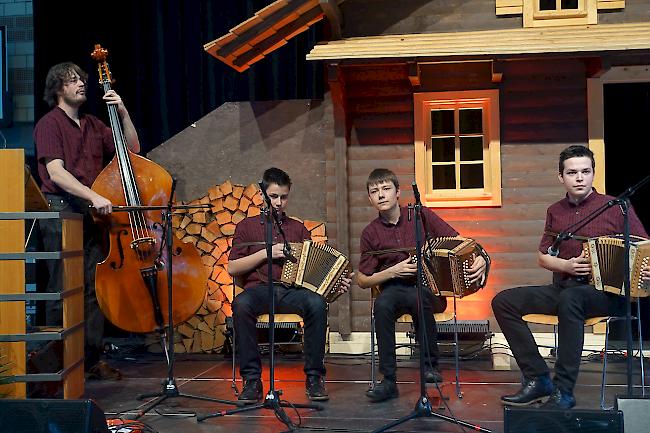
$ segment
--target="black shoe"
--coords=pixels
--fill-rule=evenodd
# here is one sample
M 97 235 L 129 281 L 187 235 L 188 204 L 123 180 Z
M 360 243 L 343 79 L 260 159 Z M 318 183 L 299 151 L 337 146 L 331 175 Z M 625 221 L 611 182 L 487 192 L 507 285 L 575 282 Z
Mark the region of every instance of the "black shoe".
M 384 378 L 382 381 L 375 385 L 373 389 L 366 391 L 366 395 L 371 401 L 375 402 L 379 402 L 394 398 L 399 396 L 398 389 L 395 381 L 388 379 Z
M 425 368 L 424 377 L 426 382 L 429 383 L 441 383 L 443 382 L 443 378 L 440 372 L 437 367 L 427 367 Z
M 325 381 L 323 376 L 308 375 L 306 379 L 306 394 L 309 400 L 314 401 L 325 401 L 329 400 L 329 396 L 325 387 Z
M 238 395 L 238 401 L 247 404 L 252 404 L 257 402 L 262 399 L 262 381 L 259 379 L 246 379 L 242 392 Z
M 573 408 L 576 404 L 575 398 L 572 393 L 564 392 L 557 388 L 556 388 L 551 395 L 547 401 L 547 402 L 542 405 L 541 408 L 546 409 L 554 409 L 567 410 Z
M 549 375 L 544 375 L 532 379 L 528 379 L 526 382 L 518 392 L 512 395 L 501 396 L 501 404 L 513 406 L 523 406 L 544 401 L 547 397 L 551 395 L 554 387 Z

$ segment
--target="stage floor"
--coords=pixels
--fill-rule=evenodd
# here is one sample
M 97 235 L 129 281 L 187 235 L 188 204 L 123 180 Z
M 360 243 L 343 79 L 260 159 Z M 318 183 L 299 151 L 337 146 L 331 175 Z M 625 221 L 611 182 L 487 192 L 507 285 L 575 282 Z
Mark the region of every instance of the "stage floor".
M 405 359 L 400 360 L 398 374 L 400 398 L 380 403 L 370 403 L 364 394 L 369 385 L 370 369 L 369 357 L 357 357 L 328 355 L 325 362 L 328 370 L 327 381 L 330 401 L 321 403 L 323 410 L 302 409 L 297 411 L 286 407 L 286 412 L 299 427 L 294 432 L 369 432 L 410 413 L 419 399 L 418 365 L 416 361 Z M 441 367 L 445 381 L 441 389 L 448 407 L 436 405 L 435 412 L 448 417 L 453 417 L 498 432 L 503 432 L 503 409 L 499 402 L 499 395 L 515 392 L 519 388 L 520 375 L 518 371 L 493 371 L 488 360 L 461 361 L 460 373 L 462 398 L 458 398 L 455 391 L 453 363 L 445 358 Z M 272 410 L 261 409 L 233 415 L 208 419 L 198 424 L 195 413 L 204 414 L 232 409 L 236 406 L 183 397 L 174 397 L 167 400 L 138 419 L 154 430 L 163 433 L 208 432 L 236 432 L 257 433 L 289 431 L 277 418 Z M 138 401 L 138 394 L 162 391 L 161 380 L 167 377 L 167 368 L 162 355 L 135 355 L 133 360 L 110 360 L 111 364 L 119 368 L 124 376 L 120 381 L 86 381 L 86 397 L 95 399 L 109 419 L 120 416 L 133 417 L 149 400 Z M 174 372 L 180 392 L 187 394 L 229 400 L 236 400 L 232 387 L 230 359 L 220 355 L 181 355 L 176 358 Z M 283 390 L 282 398 L 291 403 L 308 403 L 304 390 L 304 377 L 301 358 L 295 355 L 277 354 L 275 376 L 276 389 Z M 584 361 L 576 390 L 577 408 L 598 409 L 601 378 L 601 363 Z M 408 421 L 390 430 L 394 432 L 461 432 L 461 427 L 435 416 Z M 608 368 L 607 403 L 613 404 L 615 395 L 625 393 L 625 362 L 612 362 Z M 264 358 L 264 392 L 268 391 L 268 358 Z M 432 399 L 439 394 L 434 385 L 427 385 L 427 392 Z M 638 369 L 635 365 L 635 381 L 639 382 Z M 236 386 L 242 388 L 239 379 Z

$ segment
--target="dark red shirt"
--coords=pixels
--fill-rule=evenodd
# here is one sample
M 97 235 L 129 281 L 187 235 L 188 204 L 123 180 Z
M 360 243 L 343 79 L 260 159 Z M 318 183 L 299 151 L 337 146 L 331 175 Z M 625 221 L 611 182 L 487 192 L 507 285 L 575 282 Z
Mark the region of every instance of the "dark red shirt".
M 265 248 L 264 242 L 265 238 L 265 224 L 260 224 L 261 218 L 257 216 L 247 218 L 239 222 L 236 227 L 231 250 L 228 257 L 230 261 L 251 255 Z M 311 239 L 310 231 L 302 223 L 283 214 L 280 219 L 281 227 L 289 242 L 300 242 Z M 242 276 L 242 283 L 244 288 L 248 288 L 267 283 L 268 279 L 267 262 L 265 261 L 254 270 Z M 280 280 L 284 259 L 275 259 L 272 264 L 273 280 L 278 281 Z M 275 223 L 273 226 L 273 243 L 281 243 L 285 241 L 280 234 Z
M 65 169 L 84 185 L 90 187 L 103 168 L 105 159 L 113 154 L 115 150 L 111 129 L 100 120 L 94 116 L 86 114 L 80 115 L 80 126 L 74 121 L 59 107 L 55 107 L 41 118 L 35 127 L 33 135 L 38 159 L 38 169 L 42 182 L 41 191 L 48 193 L 60 193 L 64 192 L 50 178 L 45 165 L 47 160 L 56 159 L 63 160 Z
M 550 206 L 547 211 L 545 230 L 540 242 L 539 251 L 544 254 L 548 254 L 548 248 L 552 245 L 556 238 L 552 233 L 559 233 L 565 230 L 605 204 L 614 197 L 598 193 L 594 190 L 589 196 L 577 205 L 573 203 L 566 197 Z M 593 237 L 623 233 L 624 218 L 620 206 L 615 205 L 596 218 L 584 227 L 573 233 L 577 236 L 584 237 Z M 558 258 L 567 259 L 580 256 L 584 240 L 570 239 L 560 243 Z M 632 207 L 630 207 L 629 215 L 630 233 L 637 236 L 649 237 Z M 567 279 L 569 274 L 559 274 L 561 279 Z
M 408 218 L 408 211 L 407 207 L 400 207 L 400 219 L 395 225 L 386 221 L 379 216 L 365 227 L 361 234 L 360 245 L 361 258 L 359 264 L 359 271 L 368 276 L 388 268 L 408 258 L 409 252 L 390 252 L 377 255 L 365 253 L 373 251 L 378 251 L 390 249 L 415 248 L 416 243 L 415 232 L 415 219 L 413 215 L 410 222 Z M 424 225 L 428 234 L 433 237 L 446 236 L 455 236 L 459 233 L 428 208 L 422 207 L 422 213 Z M 425 234 L 423 230 L 423 240 Z

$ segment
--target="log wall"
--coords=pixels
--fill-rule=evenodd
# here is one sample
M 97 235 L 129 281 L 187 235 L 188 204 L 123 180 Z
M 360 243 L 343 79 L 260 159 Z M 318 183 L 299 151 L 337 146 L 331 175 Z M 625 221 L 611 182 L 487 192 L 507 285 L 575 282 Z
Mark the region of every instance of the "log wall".
M 587 142 L 586 125 L 586 92 L 584 63 L 577 60 L 550 61 L 516 61 L 505 64 L 503 82 L 497 86 L 486 79 L 481 88 L 499 88 L 501 108 L 502 206 L 497 208 L 475 208 L 441 209 L 435 211 L 463 235 L 476 238 L 491 253 L 493 264 L 489 284 L 483 291 L 459 301 L 460 319 L 490 319 L 492 329 L 496 328 L 490 305 L 491 298 L 502 289 L 523 285 L 550 282 L 551 274 L 537 266 L 536 253 L 548 205 L 564 196 L 564 191 L 557 179 L 557 159 L 560 151 L 570 144 Z M 410 185 L 414 179 L 413 116 L 413 91 L 430 91 L 466 90 L 462 80 L 440 76 L 422 77 L 423 88 L 414 90 L 411 86 L 406 65 L 355 65 L 345 69 L 345 76 L 350 132 L 350 145 L 348 153 L 350 244 L 352 260 L 356 266 L 359 259 L 359 238 L 362 230 L 377 214 L 368 202 L 365 182 L 372 168 L 383 167 L 393 170 L 400 180 L 402 205 L 414 201 Z M 352 331 L 369 331 L 370 292 L 354 286 L 351 295 Z M 327 222 L 332 225 L 335 217 L 334 171 L 327 169 Z M 329 150 L 326 154 L 329 168 L 334 156 Z M 328 226 L 329 236 L 337 236 Z
M 414 179 L 413 116 L 413 91 L 467 90 L 461 64 L 452 77 L 434 68 L 421 77 L 422 88 L 413 89 L 406 64 L 341 65 L 348 145 L 346 173 L 337 173 L 332 108 L 329 98 L 321 103 L 306 101 L 226 104 L 154 151 L 152 157 L 179 177 L 181 198 L 189 200 L 202 196 L 218 180 L 232 178 L 232 183 L 249 184 L 257 181 L 263 169 L 271 165 L 286 169 L 294 180 L 290 213 L 307 219 L 327 222 L 327 234 L 331 244 L 337 246 L 342 235 L 348 240 L 353 266 L 358 264 L 360 230 L 377 215 L 368 203 L 365 182 L 370 170 L 382 166 L 396 171 L 402 185 L 403 204 L 413 200 L 409 185 Z M 503 206 L 495 208 L 440 209 L 439 214 L 464 235 L 475 237 L 492 255 L 494 263 L 488 288 L 461 301 L 460 317 L 464 319 L 491 319 L 490 299 L 500 290 L 519 285 L 544 283 L 550 280 L 550 273 L 537 267 L 535 257 L 547 206 L 565 194 L 556 179 L 557 155 L 568 144 L 587 143 L 586 114 L 586 67 L 581 60 L 506 61 L 502 63 L 503 81 L 497 84 L 473 71 L 473 88 L 496 88 L 500 89 Z M 349 321 L 351 331 L 369 331 L 370 293 L 353 286 L 350 295 L 350 312 L 339 311 L 338 301 L 330 306 L 330 330 L 339 331 L 341 319 Z M 347 231 L 337 233 L 336 180 L 346 175 L 348 188 Z

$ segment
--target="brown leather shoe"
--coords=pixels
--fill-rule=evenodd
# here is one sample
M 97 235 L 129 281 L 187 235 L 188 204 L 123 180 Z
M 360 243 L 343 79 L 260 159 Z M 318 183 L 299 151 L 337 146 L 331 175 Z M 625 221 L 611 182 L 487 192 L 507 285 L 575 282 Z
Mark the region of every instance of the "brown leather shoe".
M 121 380 L 122 376 L 119 370 L 110 366 L 104 361 L 100 361 L 89 369 L 87 373 L 87 379 L 104 380 Z

